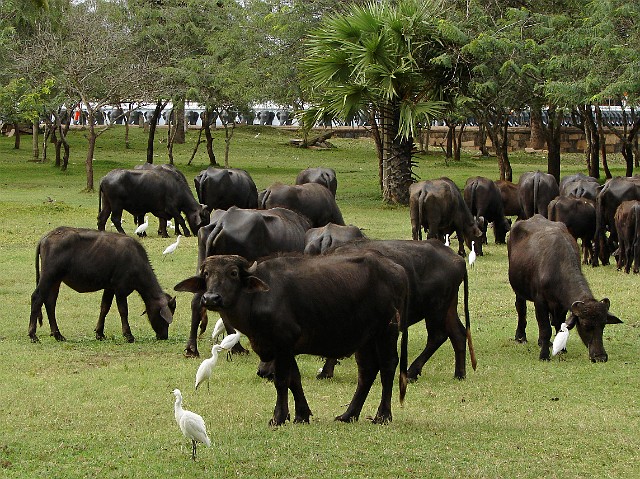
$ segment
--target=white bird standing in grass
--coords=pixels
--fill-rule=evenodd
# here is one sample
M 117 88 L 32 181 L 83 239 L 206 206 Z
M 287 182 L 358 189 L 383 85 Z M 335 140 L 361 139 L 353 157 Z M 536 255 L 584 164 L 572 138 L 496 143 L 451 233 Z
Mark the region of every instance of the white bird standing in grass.
M 566 346 L 569 335 L 569 331 L 565 322 L 561 323 L 560 331 L 556 335 L 553 342 L 553 347 L 552 352 L 553 356 L 557 355 L 560 352 L 566 349 Z
M 196 456 L 196 446 L 197 442 L 204 443 L 208 448 L 212 444 L 207 434 L 206 427 L 203 418 L 197 414 L 182 408 L 182 395 L 179 389 L 174 389 L 173 392 L 176 398 L 174 408 L 176 421 L 184 436 L 191 440 L 192 444 L 192 459 L 195 460 Z
M 228 351 L 227 355 L 227 359 L 230 360 L 231 356 L 231 350 L 239 341 L 241 333 L 237 331 L 232 334 L 230 334 L 223 338 L 220 344 L 220 346 Z
M 145 221 L 136 228 L 135 232 L 138 236 L 142 236 L 146 234 L 146 231 L 149 225 L 148 218 L 148 216 L 145 216 Z
M 177 248 L 180 242 L 182 235 L 178 235 L 176 241 L 168 246 L 163 252 L 163 255 L 165 255 L 173 253 Z
M 476 260 L 475 243 L 475 241 L 472 241 L 471 244 L 471 250 L 469 254 L 468 261 L 470 266 L 473 267 Z
M 211 352 L 212 356 L 202 361 L 196 373 L 195 386 L 196 391 L 200 384 L 206 380 L 207 382 L 207 388 L 209 391 L 209 380 L 218 358 L 218 353 L 223 349 L 220 345 L 214 344 Z
M 225 330 L 225 326 L 223 321 L 222 318 L 219 318 L 215 325 L 211 335 L 212 341 L 216 342 L 217 337 Z
M 447 234 L 445 236 L 445 243 L 444 241 L 445 246 L 449 247 L 450 245 L 450 236 L 451 235 Z

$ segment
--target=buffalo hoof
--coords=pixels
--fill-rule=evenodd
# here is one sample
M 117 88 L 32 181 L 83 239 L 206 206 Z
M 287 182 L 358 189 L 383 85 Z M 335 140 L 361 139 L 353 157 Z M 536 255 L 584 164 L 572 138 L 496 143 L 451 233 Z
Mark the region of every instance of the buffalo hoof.
M 466 379 L 466 373 L 455 373 L 454 376 L 454 378 L 461 381 Z
M 515 336 L 515 341 L 519 343 L 527 343 L 527 339 L 526 335 L 519 335 L 517 332 Z
M 40 341 L 38 337 L 34 334 L 29 336 L 32 343 L 39 343 Z
M 337 421 L 348 423 L 355 422 L 358 420 L 358 416 L 353 415 L 345 413 L 343 414 L 338 416 L 334 419 Z
M 66 341 L 66 338 L 58 331 L 55 332 L 50 334 L 56 339 L 56 341 L 62 342 Z
M 97 340 L 102 341 L 106 339 L 106 337 L 103 333 L 99 333 L 97 331 L 95 336 Z
M 189 347 L 187 347 L 186 349 L 185 347 L 184 353 L 185 357 L 190 358 L 197 358 L 199 357 L 199 353 L 197 349 L 195 349 L 195 350 Z
M 304 413 L 297 413 L 294 419 L 294 423 L 307 423 L 307 425 L 310 421 L 310 416 L 312 416 L 312 412 L 308 411 Z
M 316 379 L 329 379 L 333 378 L 333 371 L 328 371 L 323 368 L 321 368 L 316 377 Z
M 551 359 L 549 351 L 545 351 L 547 352 L 541 352 L 539 358 L 542 361 L 550 361 Z
M 134 336 L 130 333 L 126 334 L 124 336 L 127 342 L 132 343 L 136 340 L 135 339 Z
M 286 421 L 290 420 L 290 416 L 288 413 L 285 418 L 273 416 L 269 422 L 269 426 L 273 427 L 277 427 L 283 425 Z
M 391 413 L 387 413 L 389 414 L 378 415 L 378 414 L 372 419 L 372 423 L 377 424 L 388 424 L 392 422 L 392 417 Z

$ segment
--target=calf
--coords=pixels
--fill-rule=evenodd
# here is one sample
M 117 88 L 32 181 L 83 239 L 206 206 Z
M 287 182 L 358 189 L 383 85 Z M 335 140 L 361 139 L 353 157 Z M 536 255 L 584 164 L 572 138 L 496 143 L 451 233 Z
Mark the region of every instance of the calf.
M 386 423 L 392 420 L 391 403 L 393 379 L 398 361 L 397 345 L 398 331 L 402 331 L 400 370 L 400 399 L 402 403 L 406 390 L 407 338 L 405 315 L 407 292 L 407 278 L 403 269 L 381 255 L 370 252 L 359 252 L 354 254 L 334 255 L 325 257 L 287 256 L 274 257 L 253 265 L 245 259 L 236 255 L 213 256 L 206 259 L 197 276 L 186 279 L 175 286 L 176 291 L 187 291 L 201 295 L 203 307 L 219 312 L 223 320 L 248 337 L 252 347 L 262 361 L 275 361 L 274 381 L 277 397 L 271 425 L 282 425 L 289 417 L 287 388 L 291 390 L 295 403 L 295 422 L 309 422 L 311 411 L 305 398 L 295 355 L 308 354 L 339 358 L 355 353 L 358 366 L 358 384 L 353 398 L 346 411 L 335 419 L 346 422 L 357 420 L 373 382 L 379 371 L 382 385 L 382 398 L 374 419 L 375 423 Z
M 104 321 L 115 296 L 122 323 L 122 332 L 127 341 L 134 342 L 128 321 L 127 297 L 134 291 L 138 292 L 145 304 L 147 315 L 158 339 L 167 339 L 169 325 L 172 321 L 176 304 L 174 299 L 162 291 L 143 247 L 138 241 L 125 235 L 63 226 L 52 230 L 41 239 L 36 248 L 36 288 L 31 297 L 31 311 L 28 334 L 33 342 L 37 342 L 36 329 L 36 319 L 42 324 L 42 304 L 46 309 L 52 336 L 59 341 L 66 340 L 58 328 L 55 313 L 56 303 L 60 286 L 63 282 L 71 288 L 80 293 L 104 290 L 98 322 L 95 331 L 97 340 L 104 339 Z M 40 259 L 43 267 L 40 272 Z
M 576 240 L 581 239 L 582 243 L 583 257 L 583 264 L 589 264 L 593 253 L 593 248 L 592 241 L 595 231 L 596 215 L 594 202 L 584 197 L 575 197 L 559 196 L 550 202 L 548 206 L 548 220 L 561 222 L 566 225 L 569 232 Z
M 557 333 L 562 323 L 566 322 L 568 328 L 577 327 L 578 333 L 583 342 L 588 348 L 591 361 L 606 362 L 608 357 L 603 344 L 603 331 L 606 324 L 622 323 L 619 319 L 609 313 L 610 301 L 606 298 L 600 301 L 595 300 L 581 270 L 580 255 L 575 239 L 571 236 L 564 224 L 550 221 L 540 215 L 536 215 L 530 219 L 517 222 L 512 228 L 508 242 L 509 280 L 516 297 L 515 305 L 518 316 L 518 323 L 515 336 L 516 341 L 526 342 L 526 301 L 533 301 L 539 330 L 540 360 L 550 360 L 550 342 L 553 325 Z M 571 313 L 565 321 L 567 311 Z
M 615 218 L 615 223 L 619 244 L 618 251 L 617 268 L 620 270 L 624 266 L 625 273 L 629 273 L 633 263 L 634 265 L 633 273 L 638 273 L 640 266 L 640 201 L 636 200 L 622 202 L 616 211 Z

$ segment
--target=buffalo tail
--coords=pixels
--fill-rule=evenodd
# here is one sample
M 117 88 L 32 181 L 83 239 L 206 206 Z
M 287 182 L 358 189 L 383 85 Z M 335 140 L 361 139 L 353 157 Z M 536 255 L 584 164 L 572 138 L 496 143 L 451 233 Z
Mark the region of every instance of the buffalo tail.
M 465 267 L 464 280 L 464 310 L 465 318 L 466 334 L 469 350 L 471 362 L 472 366 L 475 371 L 477 367 L 477 361 L 472 341 L 470 323 L 469 308 L 468 299 L 469 295 L 468 282 L 468 273 Z
M 41 244 L 42 240 L 40 241 L 39 241 L 36 247 L 35 263 L 36 281 L 36 289 L 38 285 L 40 278 L 40 254 Z M 42 326 L 43 319 L 42 314 L 39 314 L 38 319 L 40 327 L 41 326 Z
M 403 405 L 406 394 L 408 379 L 407 371 L 408 363 L 408 326 L 407 322 L 408 314 L 408 299 L 404 301 L 402 315 L 398 324 L 399 324 L 401 332 L 401 345 L 399 383 L 399 397 L 400 405 Z

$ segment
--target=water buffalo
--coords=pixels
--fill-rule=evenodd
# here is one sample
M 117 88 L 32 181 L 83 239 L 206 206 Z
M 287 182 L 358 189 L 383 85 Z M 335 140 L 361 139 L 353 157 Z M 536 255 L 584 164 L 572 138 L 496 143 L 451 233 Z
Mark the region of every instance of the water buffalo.
M 472 365 L 475 371 L 476 359 L 471 340 L 470 321 L 468 307 L 468 280 L 465 260 L 438 240 L 433 239 L 425 241 L 399 240 L 356 241 L 321 252 L 339 254 L 370 250 L 378 252 L 404 268 L 408 278 L 409 289 L 407 322 L 409 326 L 424 320 L 427 331 L 427 343 L 425 349 L 413 362 L 408 370 L 408 379 L 414 381 L 420 376 L 423 366 L 448 338 L 451 342 L 455 355 L 455 367 L 454 376 L 460 380 L 466 377 L 466 342 L 468 342 Z M 459 286 L 463 283 L 465 326 L 463 326 L 457 312 Z M 332 377 L 336 359 L 329 359 L 317 377 L 322 378 Z
M 358 382 L 354 396 L 346 411 L 335 420 L 350 422 L 358 419 L 368 393 L 379 371 L 382 385 L 382 398 L 374 419 L 377 424 L 392 421 L 391 403 L 393 380 L 398 362 L 397 342 L 398 330 L 402 331 L 400 370 L 400 402 L 406 393 L 407 337 L 406 319 L 407 279 L 404 269 L 378 254 L 371 252 L 359 252 L 354 254 L 334 255 L 324 257 L 296 256 L 278 256 L 253 264 L 239 256 L 231 255 L 207 257 L 198 274 L 175 285 L 176 291 L 187 291 L 201 296 L 203 307 L 220 313 L 223 320 L 248 337 L 252 347 L 262 361 L 275 361 L 274 381 L 277 397 L 271 425 L 281 425 L 289 418 L 288 389 L 292 392 L 295 403 L 295 422 L 309 422 L 311 411 L 305 397 L 295 356 L 299 354 L 309 354 L 340 358 L 355 353 L 358 366 Z
M 201 226 L 208 224 L 209 218 L 209 213 L 206 207 L 197 202 L 188 186 L 177 179 L 175 175 L 169 174 L 161 169 L 135 170 L 115 169 L 106 174 L 100 181 L 99 202 L 98 229 L 102 231 L 105 227 L 107 219 L 111 216 L 112 221 L 118 232 L 125 234 L 121 224 L 123 209 L 129 212 L 135 217 L 150 212 L 162 220 L 174 220 L 177 233 L 181 227 L 185 237 L 190 235 L 181 213 L 185 213 L 190 228 L 195 236 Z
M 252 178 L 245 170 L 230 168 L 216 168 L 210 167 L 205 170 L 203 170 L 194 178 L 195 186 L 199 202 L 207 206 L 210 212 L 216 209 L 227 209 L 232 206 L 236 206 L 240 208 L 245 208 L 254 209 L 258 207 L 258 195 L 257 188 Z
M 134 291 L 138 292 L 145 304 L 147 316 L 158 339 L 167 339 L 169 325 L 172 321 L 176 304 L 174 299 L 162 291 L 143 247 L 137 240 L 121 234 L 61 226 L 46 234 L 39 242 L 36 249 L 36 288 L 31 297 L 31 311 L 28 334 L 33 342 L 37 342 L 36 329 L 36 319 L 42 325 L 42 304 L 46 309 L 52 336 L 59 341 L 66 340 L 58 328 L 55 313 L 56 303 L 61 282 L 80 293 L 104 290 L 102 298 L 99 317 L 95 331 L 97 340 L 104 339 L 104 321 L 115 296 L 122 323 L 122 333 L 129 342 L 135 341 L 128 322 L 127 297 Z
M 447 177 L 434 180 L 427 180 L 414 183 L 410 186 L 410 214 L 412 230 L 412 240 L 422 239 L 422 228 L 428 233 L 428 238 L 434 238 L 443 239 L 445 234 L 457 233 L 459 242 L 458 254 L 465 256 L 464 241 L 471 250 L 471 242 L 475 242 L 477 254 L 482 255 L 482 231 L 466 204 L 460 192 L 454 182 Z
M 589 264 L 593 253 L 593 248 L 592 241 L 595 231 L 596 215 L 594 202 L 585 197 L 563 196 L 559 196 L 550 202 L 548 206 L 548 219 L 552 221 L 559 221 L 566 225 L 569 232 L 576 240 L 581 239 L 582 243 L 583 257 L 583 264 Z
M 591 361 L 607 362 L 608 357 L 603 344 L 603 331 L 606 324 L 622 323 L 619 319 L 609 313 L 610 301 L 606 298 L 600 301 L 595 300 L 581 269 L 580 254 L 575 239 L 571 236 L 563 223 L 550 221 L 539 214 L 529 219 L 517 222 L 512 228 L 508 242 L 509 280 L 516 297 L 515 306 L 519 317 L 515 337 L 517 342 L 526 342 L 526 301 L 534 302 L 539 331 L 540 360 L 550 360 L 550 341 L 552 332 L 551 325 L 558 332 L 562 323 L 566 322 L 569 329 L 577 326 L 578 333 L 588 350 Z M 568 310 L 571 314 L 565 321 Z
M 312 227 L 321 227 L 331 222 L 340 225 L 345 225 L 343 217 L 333 195 L 327 188 L 317 183 L 308 183 L 290 186 L 279 183 L 275 183 L 267 189 L 261 199 L 260 208 L 265 209 L 277 207 L 287 208 L 295 211 L 307 217 L 311 221 Z
M 515 216 L 523 220 L 519 197 L 519 187 L 517 184 L 504 180 L 498 180 L 494 182 L 496 186 L 500 191 L 505 216 Z
M 623 201 L 617 209 L 615 216 L 615 225 L 619 243 L 618 252 L 617 267 L 620 271 L 624 265 L 624 272 L 629 274 L 632 264 L 634 264 L 633 272 L 638 274 L 640 267 L 640 201 L 637 200 Z
M 594 256 L 592 259 L 592 266 L 597 267 L 599 258 L 604 266 L 609 264 L 609 256 L 617 247 L 617 234 L 614 217 L 618 207 L 623 201 L 632 200 L 640 200 L 640 176 L 636 175 L 633 177 L 616 177 L 606 182 L 596 197 L 596 230 L 594 236 Z M 608 240 L 606 234 L 607 230 L 609 234 Z
M 523 173 L 519 180 L 519 199 L 522 212 L 522 219 L 526 219 L 531 217 L 536 214 L 540 214 L 545 217 L 548 215 L 548 206 L 549 202 L 559 195 L 559 188 L 556 180 L 553 175 L 538 171 Z
M 600 185 L 597 179 L 593 177 L 585 175 L 582 173 L 577 173 L 575 174 L 566 176 L 561 179 L 559 187 L 559 194 L 562 196 L 572 196 L 581 198 L 583 197 L 595 202 L 596 196 L 600 189 Z
M 504 213 L 504 208 L 500 191 L 492 180 L 487 178 L 477 176 L 469 178 L 466 182 L 464 190 L 464 200 L 468 207 L 471 213 L 482 226 L 483 242 L 487 243 L 486 231 L 488 223 L 493 223 L 495 242 L 498 244 L 506 244 L 506 235 L 509 230 L 511 225 Z M 479 217 L 484 220 L 478 221 Z
M 335 170 L 331 168 L 316 167 L 318 168 L 308 168 L 299 172 L 296 178 L 295 184 L 299 185 L 307 183 L 317 183 L 322 185 L 329 189 L 334 197 L 336 196 L 337 188 L 337 179 Z
M 264 210 L 241 209 L 233 206 L 226 210 L 216 210 L 211 216 L 211 223 L 198 231 L 198 270 L 208 256 L 233 254 L 242 256 L 252 261 L 279 252 L 303 252 L 305 245 L 305 233 L 311 226 L 307 218 L 291 210 L 280 208 Z M 206 330 L 208 323 L 206 310 L 202 305 L 199 295 L 195 294 L 191 304 L 192 315 L 190 335 L 185 348 L 186 356 L 198 356 L 197 340 L 198 326 L 202 334 Z M 238 346 L 235 352 L 243 352 L 243 348 Z
M 337 225 L 330 223 L 322 227 L 309 229 L 305 235 L 305 244 L 304 253 L 314 255 L 323 253 L 333 247 L 340 245 L 359 239 L 366 238 L 359 227 L 352 225 Z

